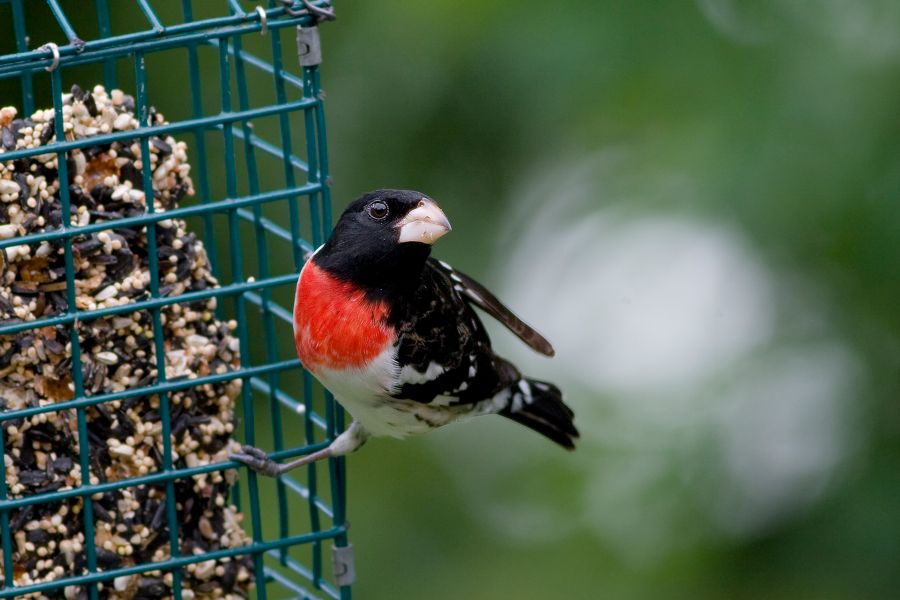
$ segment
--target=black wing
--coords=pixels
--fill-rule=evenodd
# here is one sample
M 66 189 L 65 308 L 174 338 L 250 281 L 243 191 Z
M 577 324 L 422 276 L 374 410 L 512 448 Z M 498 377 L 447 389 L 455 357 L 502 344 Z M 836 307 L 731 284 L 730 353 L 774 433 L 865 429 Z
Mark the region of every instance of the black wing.
M 481 321 L 469 303 L 458 281 L 450 277 L 452 273 L 433 260 L 429 260 L 424 270 L 419 287 L 409 301 L 394 305 L 392 319 L 398 329 L 398 361 L 401 367 L 399 387 L 394 393 L 394 397 L 429 403 L 453 405 L 474 403 L 489 398 L 520 379 L 521 375 L 513 365 L 493 353 L 488 335 Z
M 454 269 L 446 263 L 430 258 L 428 262 L 428 266 L 441 272 L 451 279 L 453 287 L 468 301 L 485 311 L 505 326 L 530 347 L 536 351 L 547 356 L 554 356 L 555 352 L 551 344 L 539 333 L 519 318 L 507 307 L 501 302 L 485 287 L 470 277 Z

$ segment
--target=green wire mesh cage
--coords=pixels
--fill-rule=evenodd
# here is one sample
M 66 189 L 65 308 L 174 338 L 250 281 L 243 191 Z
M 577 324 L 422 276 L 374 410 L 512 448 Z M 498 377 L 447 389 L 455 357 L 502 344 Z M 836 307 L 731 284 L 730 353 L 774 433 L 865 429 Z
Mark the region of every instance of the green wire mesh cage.
M 289 458 L 325 447 L 344 428 L 344 415 L 335 401 L 302 370 L 293 350 L 291 307 L 296 277 L 309 251 L 324 241 L 330 222 L 326 136 L 319 76 L 318 23 L 331 15 L 327 2 L 227 1 L 0 0 L 0 181 L 0 444 L 5 452 L 0 465 L 0 598 L 201 598 L 254 596 L 261 598 L 349 598 L 352 572 L 345 517 L 345 479 L 342 458 L 310 465 L 295 477 L 260 478 L 227 459 L 238 440 L 272 450 L 274 459 Z

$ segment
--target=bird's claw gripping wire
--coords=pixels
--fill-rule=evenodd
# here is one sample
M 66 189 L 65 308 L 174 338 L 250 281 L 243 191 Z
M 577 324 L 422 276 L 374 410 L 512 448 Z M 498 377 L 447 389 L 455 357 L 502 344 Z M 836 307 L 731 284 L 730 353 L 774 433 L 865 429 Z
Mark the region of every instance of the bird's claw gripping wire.
M 283 464 L 277 463 L 269 457 L 265 451 L 249 445 L 243 445 L 240 452 L 232 453 L 228 456 L 233 460 L 238 461 L 256 472 L 269 477 L 277 477 L 297 467 L 328 458 L 333 456 L 332 448 L 328 447 L 298 458 Z
M 270 458 L 265 451 L 255 447 L 247 445 L 242 445 L 241 452 L 231 453 L 228 458 L 242 463 L 251 469 L 261 474 L 271 477 L 275 477 L 281 473 L 280 465 Z

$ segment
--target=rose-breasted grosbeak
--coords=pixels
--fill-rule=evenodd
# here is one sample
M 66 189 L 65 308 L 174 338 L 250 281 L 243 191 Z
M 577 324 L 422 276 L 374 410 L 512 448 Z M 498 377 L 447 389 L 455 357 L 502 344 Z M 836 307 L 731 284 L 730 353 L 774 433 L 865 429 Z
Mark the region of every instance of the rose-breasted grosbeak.
M 496 355 L 474 305 L 496 318 L 533 349 L 550 357 L 555 352 L 547 340 L 517 317 L 482 285 L 445 263 L 429 257 L 433 242 L 451 230 L 447 218 L 432 199 L 418 192 L 401 190 L 376 190 L 352 202 L 339 219 L 329 240 L 312 255 L 300 274 L 295 296 L 294 319 L 295 344 L 301 362 L 335 397 L 353 417 L 352 425 L 326 448 L 279 466 L 258 448 L 247 446 L 231 457 L 262 473 L 274 476 L 306 463 L 355 451 L 371 436 L 403 437 L 424 432 L 474 415 L 501 414 L 538 432 L 570 450 L 579 434 L 573 423 L 573 411 L 563 403 L 560 390 L 550 383 L 523 377 L 514 365 Z

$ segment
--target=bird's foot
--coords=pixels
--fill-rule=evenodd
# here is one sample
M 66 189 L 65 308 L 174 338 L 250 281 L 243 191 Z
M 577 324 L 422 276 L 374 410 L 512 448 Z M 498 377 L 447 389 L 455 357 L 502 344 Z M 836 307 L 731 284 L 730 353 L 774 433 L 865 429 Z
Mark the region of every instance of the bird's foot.
M 240 452 L 230 453 L 228 457 L 245 465 L 258 473 L 271 477 L 275 477 L 279 475 L 283 472 L 281 466 L 269 457 L 266 452 L 258 448 L 247 445 L 243 445 Z

